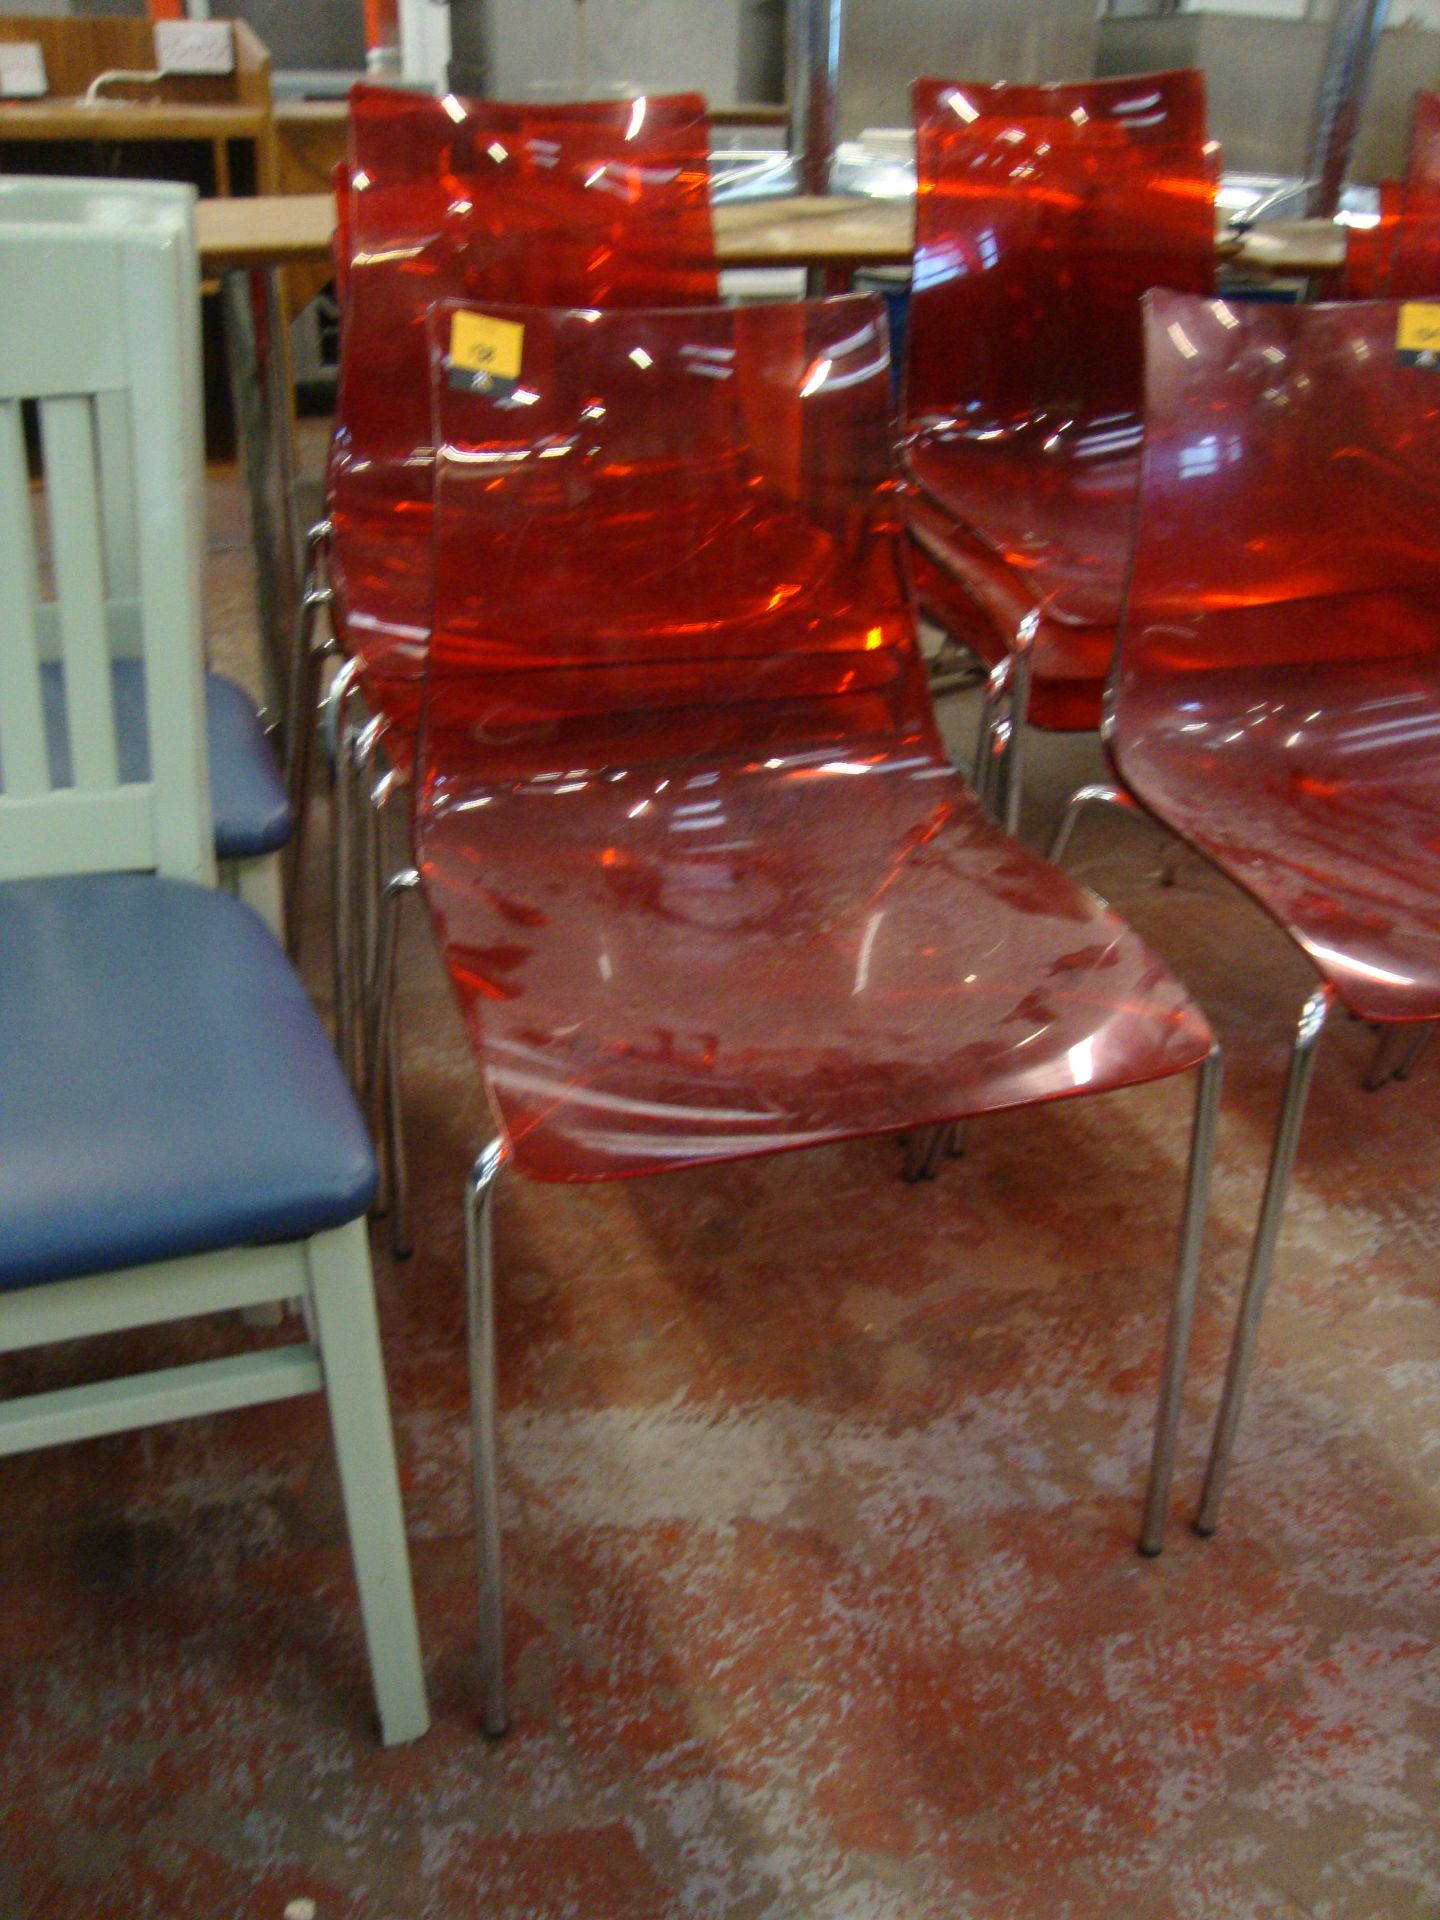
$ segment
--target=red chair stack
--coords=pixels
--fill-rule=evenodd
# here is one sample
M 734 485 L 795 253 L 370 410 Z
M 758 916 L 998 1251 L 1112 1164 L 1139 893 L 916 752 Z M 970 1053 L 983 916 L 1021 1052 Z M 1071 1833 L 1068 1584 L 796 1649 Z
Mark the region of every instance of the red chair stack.
M 923 606 L 947 631 L 992 667 L 1020 658 L 1029 668 L 1028 718 L 1041 727 L 1088 730 L 1098 724 L 1129 553 L 1142 425 L 1141 297 L 1154 285 L 1202 293 L 1213 286 L 1218 151 L 1206 141 L 1204 81 L 1198 72 L 1185 71 L 1071 85 L 1009 86 L 922 79 L 914 88 L 919 196 L 904 415 L 904 467 L 911 484 L 909 516 Z
M 335 629 L 342 648 L 360 661 L 367 701 L 399 726 L 388 750 L 401 757 L 414 724 L 429 624 L 432 443 L 424 319 L 432 301 L 456 297 L 594 307 L 686 304 L 718 297 L 708 187 L 709 122 L 698 95 L 556 106 L 521 106 L 432 98 L 361 85 L 351 93 L 348 230 L 351 244 L 336 431 L 329 474 L 333 535 L 329 563 Z

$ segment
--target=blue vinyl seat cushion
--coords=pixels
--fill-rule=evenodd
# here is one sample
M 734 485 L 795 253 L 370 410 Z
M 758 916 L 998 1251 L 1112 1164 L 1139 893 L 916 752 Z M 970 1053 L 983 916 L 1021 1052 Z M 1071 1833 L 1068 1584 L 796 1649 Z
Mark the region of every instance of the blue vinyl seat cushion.
M 287 843 L 293 830 L 292 812 L 282 779 L 253 702 L 240 686 L 211 673 L 204 680 L 212 810 L 217 856 L 223 860 L 251 858 L 273 853 Z M 120 778 L 127 783 L 148 778 L 149 752 L 142 662 L 121 657 L 112 663 Z M 41 670 L 51 777 L 56 786 L 70 786 L 73 780 L 62 671 L 58 663 L 49 662 Z
M 219 675 L 206 674 L 205 691 L 213 820 L 217 858 L 224 860 L 251 858 L 276 852 L 290 840 L 295 824 L 286 788 L 254 704 L 242 689 Z
M 376 1171 L 370 1138 L 322 1026 L 281 949 L 256 914 L 226 893 L 147 875 L 110 874 L 0 882 L 0 1290 L 242 1245 L 300 1239 L 360 1217 L 373 1199 Z

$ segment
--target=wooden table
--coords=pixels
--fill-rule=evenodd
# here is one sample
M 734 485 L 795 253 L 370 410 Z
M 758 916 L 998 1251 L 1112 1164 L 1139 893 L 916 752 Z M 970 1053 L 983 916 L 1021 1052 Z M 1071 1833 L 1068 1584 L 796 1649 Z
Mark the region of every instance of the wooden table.
M 838 196 L 721 203 L 714 211 L 718 259 L 723 268 L 815 267 L 839 269 L 910 264 L 914 241 L 913 203 L 907 200 L 875 200 Z M 203 266 L 207 274 L 327 263 L 334 224 L 334 203 L 328 193 L 254 199 L 200 202 L 199 235 Z M 1241 237 L 1217 231 L 1217 254 L 1237 267 L 1278 276 L 1301 275 L 1329 270 L 1344 263 L 1344 230 L 1327 221 L 1294 220 L 1269 223 Z
M 0 109 L 0 143 L 127 143 L 186 141 L 210 147 L 217 193 L 228 194 L 230 185 L 229 143 L 239 140 L 253 144 L 256 188 L 262 195 L 274 192 L 273 143 L 270 114 L 267 107 L 233 104 L 179 104 L 159 100 L 152 102 L 114 102 L 85 107 L 78 99 L 6 103 Z
M 791 198 L 717 205 L 714 212 L 718 258 L 722 267 L 834 266 L 907 265 L 914 251 L 913 203 L 846 198 Z M 204 272 L 211 273 L 327 263 L 336 215 L 330 194 L 302 194 L 247 201 L 206 200 L 199 204 L 199 239 Z
M 270 116 L 263 106 L 233 103 L 179 103 L 167 100 L 102 100 L 87 106 L 78 99 L 48 98 L 33 100 L 7 100 L 0 109 L 0 140 L 168 139 L 205 141 L 215 137 L 250 138 L 263 130 Z
M 1249 230 L 1234 248 L 1233 260 L 1255 273 L 1282 277 L 1296 277 L 1335 270 L 1344 265 L 1346 250 L 1346 229 L 1325 219 L 1292 219 L 1269 222 Z

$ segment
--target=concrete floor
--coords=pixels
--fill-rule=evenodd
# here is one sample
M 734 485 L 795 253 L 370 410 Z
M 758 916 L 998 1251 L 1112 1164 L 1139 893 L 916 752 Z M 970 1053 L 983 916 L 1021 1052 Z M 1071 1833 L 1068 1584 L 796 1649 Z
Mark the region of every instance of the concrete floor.
M 458 1200 L 485 1125 L 454 1008 L 417 920 L 403 962 L 419 1248 L 400 1268 L 377 1246 L 378 1283 L 436 1726 L 419 1746 L 388 1754 L 377 1747 L 323 1411 L 304 1401 L 0 1463 L 0 1915 L 5 1920 L 251 1919 L 330 1920 L 679 1920 L 1433 1920 L 1440 1911 L 1440 1313 L 1433 1158 L 1440 1062 L 1379 1096 L 1359 1091 L 1370 1036 L 1342 1019 L 1326 1037 L 1222 1531 L 1204 1544 L 1188 1528 L 1305 968 L 1257 911 L 1191 858 L 1161 888 L 1156 835 L 1132 821 L 1094 818 L 1076 844 L 1074 868 L 1132 919 L 1207 1007 L 1228 1055 L 1216 1183 L 1169 1552 L 1145 1563 L 1133 1551 L 1183 1170 L 1190 1091 L 1172 1084 L 988 1122 L 934 1186 L 904 1188 L 889 1140 L 601 1189 L 508 1186 L 498 1201 L 505 1517 L 515 1728 L 497 1745 L 477 1734 Z M 203 1324 L 10 1363 L 1 1388 L 78 1380 L 117 1360 L 156 1364 L 271 1336 Z M 220 654 L 246 672 L 253 624 L 234 477 L 211 476 L 211 613 Z M 1035 738 L 1026 833 L 1038 841 L 1062 794 L 1099 767 L 1093 741 Z M 322 941 L 311 937 L 308 968 L 323 1003 Z

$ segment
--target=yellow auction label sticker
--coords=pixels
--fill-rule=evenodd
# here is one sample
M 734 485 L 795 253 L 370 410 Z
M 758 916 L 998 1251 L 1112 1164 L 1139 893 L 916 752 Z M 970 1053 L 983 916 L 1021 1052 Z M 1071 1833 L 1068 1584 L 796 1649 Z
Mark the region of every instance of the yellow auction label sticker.
M 475 312 L 458 312 L 453 315 L 448 356 L 449 385 L 459 390 L 506 397 L 513 389 L 520 372 L 523 351 L 524 325 Z
M 1402 364 L 1426 368 L 1440 368 L 1440 302 L 1407 302 L 1400 306 L 1397 330 L 1397 355 Z

